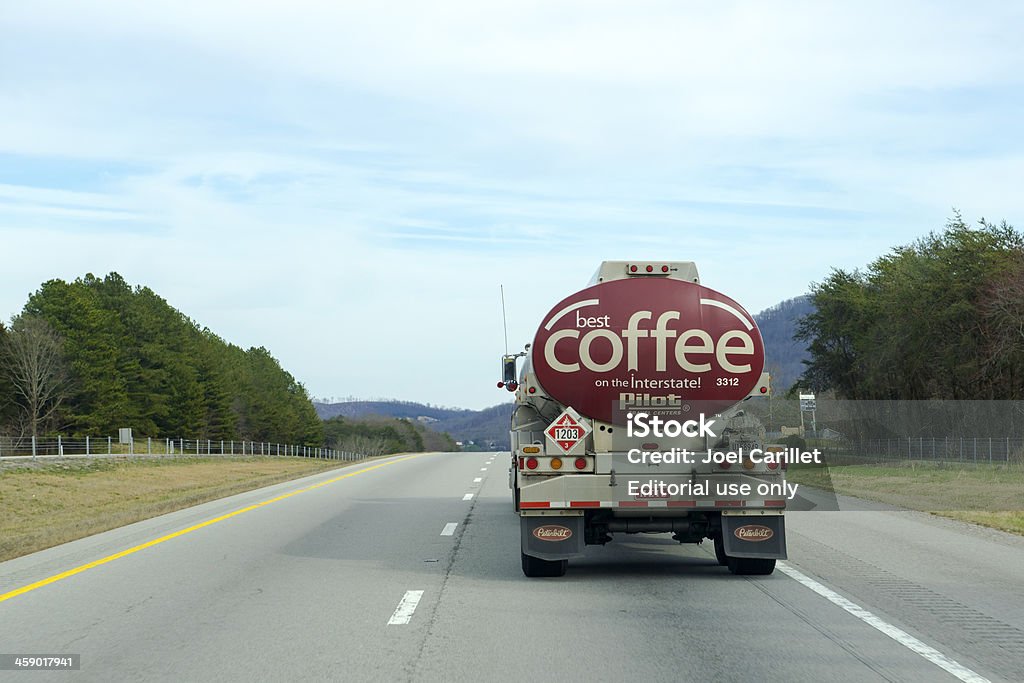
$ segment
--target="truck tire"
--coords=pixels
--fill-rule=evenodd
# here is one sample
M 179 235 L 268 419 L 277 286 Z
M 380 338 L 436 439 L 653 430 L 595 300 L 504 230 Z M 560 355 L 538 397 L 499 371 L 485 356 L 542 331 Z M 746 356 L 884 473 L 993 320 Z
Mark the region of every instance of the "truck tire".
M 728 558 L 724 549 L 724 542 L 722 537 L 720 534 L 713 537 L 715 556 L 720 566 L 727 566 L 728 562 Z
M 774 558 L 769 559 L 765 558 L 747 558 L 727 557 L 727 565 L 730 572 L 736 575 L 769 575 L 773 573 L 775 568 L 776 562 Z
M 530 577 L 557 577 L 564 576 L 567 570 L 568 560 L 561 560 L 549 561 L 540 559 L 521 552 L 522 564 L 522 569 L 525 576 Z

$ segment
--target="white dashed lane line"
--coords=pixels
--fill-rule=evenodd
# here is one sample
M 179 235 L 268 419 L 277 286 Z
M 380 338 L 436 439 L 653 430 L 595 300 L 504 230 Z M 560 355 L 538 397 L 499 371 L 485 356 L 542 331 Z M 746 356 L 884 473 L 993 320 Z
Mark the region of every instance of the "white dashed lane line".
M 482 478 L 480 477 L 478 477 L 474 479 L 474 483 L 478 483 L 482 482 Z
M 424 590 L 411 590 L 406 592 L 389 620 L 387 625 L 404 625 L 409 623 L 423 595 Z
M 457 522 L 452 522 L 446 524 L 441 532 L 440 536 L 452 536 L 457 528 L 458 524 Z
M 474 494 L 472 493 L 468 493 L 464 495 L 462 500 L 464 501 L 468 501 L 472 499 Z

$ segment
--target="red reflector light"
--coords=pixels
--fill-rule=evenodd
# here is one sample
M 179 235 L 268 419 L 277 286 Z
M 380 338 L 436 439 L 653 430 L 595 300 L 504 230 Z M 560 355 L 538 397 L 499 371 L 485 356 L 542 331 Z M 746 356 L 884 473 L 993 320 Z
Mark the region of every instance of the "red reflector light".
M 669 268 L 667 265 L 663 265 L 661 269 L 661 270 L 663 273 L 667 273 L 669 272 Z
M 720 468 L 723 469 L 727 470 L 731 468 L 731 463 L 722 461 L 724 462 L 719 463 Z
M 526 467 L 531 470 L 535 470 L 538 466 L 538 462 L 537 458 L 531 457 L 526 460 Z
M 529 391 L 530 394 L 532 394 L 536 393 L 536 388 L 534 387 L 530 387 L 528 391 Z
M 587 463 L 586 459 L 582 457 L 575 458 L 574 464 L 577 470 L 582 470 L 587 467 Z
M 777 462 L 768 462 L 767 465 L 768 469 L 773 470 L 777 469 L 779 465 Z
M 632 265 L 631 267 L 630 265 L 630 272 L 637 272 L 638 269 L 636 265 Z
M 654 269 L 652 265 L 648 265 L 646 268 L 646 270 L 648 273 L 653 272 Z

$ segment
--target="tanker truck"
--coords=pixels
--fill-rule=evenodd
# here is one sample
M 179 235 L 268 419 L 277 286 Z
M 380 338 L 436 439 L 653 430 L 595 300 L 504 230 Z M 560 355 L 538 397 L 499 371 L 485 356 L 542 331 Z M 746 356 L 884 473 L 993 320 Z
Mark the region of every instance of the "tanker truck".
M 734 574 L 769 574 L 786 554 L 784 514 L 786 503 L 785 460 L 765 447 L 765 431 L 760 421 L 743 409 L 743 400 L 769 392 L 761 335 L 753 318 L 734 300 L 701 284 L 693 262 L 603 261 L 588 286 L 554 305 L 523 352 L 503 356 L 500 386 L 514 393 L 509 480 L 515 510 L 520 519 L 521 567 L 527 577 L 564 576 L 570 559 L 582 557 L 586 545 L 604 545 L 620 534 L 666 533 L 679 543 L 713 542 L 716 560 Z

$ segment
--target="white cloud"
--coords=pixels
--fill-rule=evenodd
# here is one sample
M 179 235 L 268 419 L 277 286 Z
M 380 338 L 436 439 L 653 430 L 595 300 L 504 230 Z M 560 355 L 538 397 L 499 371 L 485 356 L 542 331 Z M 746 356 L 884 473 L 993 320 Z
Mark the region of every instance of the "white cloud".
M 1013 4 L 902 3 L 538 2 L 348 3 L 184 2 L 162 7 L 120 0 L 86 3 L 41 0 L 4 9 L 0 78 L 0 315 L 16 312 L 42 280 L 118 270 L 131 282 L 150 286 L 182 311 L 237 344 L 266 346 L 316 394 L 385 396 L 478 407 L 507 398 L 491 388 L 502 346 L 498 283 L 506 284 L 512 341 L 524 344 L 547 309 L 587 280 L 602 258 L 696 259 L 705 280 L 755 311 L 800 293 L 834 267 L 860 266 L 891 247 L 940 226 L 954 204 L 970 216 L 1024 223 L 1022 139 L 1016 132 L 1024 58 L 1016 33 L 1024 11 Z

